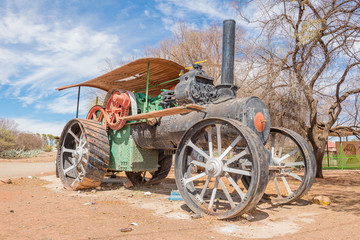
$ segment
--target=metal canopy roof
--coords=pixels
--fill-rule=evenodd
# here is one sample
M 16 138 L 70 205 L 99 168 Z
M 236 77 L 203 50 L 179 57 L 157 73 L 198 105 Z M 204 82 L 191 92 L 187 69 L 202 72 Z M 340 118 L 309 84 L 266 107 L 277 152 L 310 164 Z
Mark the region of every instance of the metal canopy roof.
M 57 88 L 58 91 L 73 87 L 84 86 L 98 88 L 107 91 L 114 89 L 120 89 L 130 91 L 142 92 L 145 93 L 146 89 L 146 84 L 148 65 L 150 61 L 149 80 L 149 95 L 152 97 L 160 94 L 162 89 L 168 89 L 178 83 L 179 74 L 181 70 L 188 71 L 182 66 L 172 61 L 158 58 L 142 58 L 129 63 L 105 74 L 82 83 L 69 85 Z

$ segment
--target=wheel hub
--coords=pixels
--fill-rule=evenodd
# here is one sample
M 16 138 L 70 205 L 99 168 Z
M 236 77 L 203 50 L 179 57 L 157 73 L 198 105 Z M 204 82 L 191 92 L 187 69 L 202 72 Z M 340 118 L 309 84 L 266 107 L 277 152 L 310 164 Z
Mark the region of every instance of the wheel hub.
M 74 152 L 73 155 L 74 160 L 75 158 L 75 164 L 78 164 L 80 161 L 83 155 L 83 148 L 79 147 L 77 147 Z
M 271 157 L 270 164 L 269 162 L 270 166 L 280 166 L 285 164 L 280 161 L 280 158 L 277 157 L 273 157 L 272 159 Z
M 214 159 L 210 159 L 206 164 L 206 168 L 205 171 L 209 176 L 213 177 L 217 177 L 221 175 L 223 171 L 223 162 L 220 160 L 216 158 L 212 158 Z

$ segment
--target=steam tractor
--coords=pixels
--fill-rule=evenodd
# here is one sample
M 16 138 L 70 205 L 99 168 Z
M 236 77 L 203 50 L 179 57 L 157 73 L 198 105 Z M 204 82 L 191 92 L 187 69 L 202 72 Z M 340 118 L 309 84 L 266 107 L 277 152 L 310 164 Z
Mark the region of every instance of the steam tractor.
M 253 209 L 263 196 L 274 198 L 275 203 L 284 204 L 299 199 L 309 190 L 314 180 L 316 166 L 312 149 L 300 135 L 288 129 L 271 126 L 268 109 L 262 100 L 257 97 L 237 98 L 238 87 L 234 85 L 234 58 L 235 20 L 225 20 L 223 31 L 223 50 L 221 84 L 214 86 L 214 79 L 204 71 L 199 63 L 193 64 L 193 68 L 189 70 L 169 60 L 154 58 L 143 58 L 129 63 L 101 76 L 82 83 L 62 87 L 57 90 L 83 86 L 98 88 L 107 91 L 104 105 L 93 106 L 85 119 L 76 118 L 69 121 L 64 128 L 60 138 L 57 159 L 57 172 L 65 187 L 75 190 L 98 187 L 107 172 L 125 172 L 128 179 L 135 185 L 156 185 L 166 178 L 172 166 L 172 155 L 175 154 L 174 166 L 176 185 L 188 207 L 196 213 L 215 215 L 221 219 L 232 218 Z

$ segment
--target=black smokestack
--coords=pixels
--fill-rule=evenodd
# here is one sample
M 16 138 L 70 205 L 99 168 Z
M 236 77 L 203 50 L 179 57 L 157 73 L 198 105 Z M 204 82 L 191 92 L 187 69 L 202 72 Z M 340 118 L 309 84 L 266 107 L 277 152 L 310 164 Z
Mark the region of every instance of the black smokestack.
M 229 84 L 233 85 L 234 81 L 234 58 L 235 36 L 235 24 L 236 24 L 235 20 L 231 19 L 227 20 L 223 20 L 223 37 L 222 58 L 222 63 L 221 84 L 225 85 Z

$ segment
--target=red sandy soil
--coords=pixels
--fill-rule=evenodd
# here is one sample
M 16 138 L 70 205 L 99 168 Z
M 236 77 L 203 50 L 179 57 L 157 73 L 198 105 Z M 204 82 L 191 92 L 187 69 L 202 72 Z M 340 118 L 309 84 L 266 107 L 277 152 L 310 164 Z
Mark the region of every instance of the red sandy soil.
M 310 192 L 301 200 L 293 204 L 277 207 L 264 203 L 260 204 L 253 214 L 253 218 L 249 220 L 239 218 L 232 221 L 222 221 L 210 216 L 198 219 L 191 218 L 191 213 L 182 201 L 171 202 L 167 199 L 172 189 L 176 189 L 175 181 L 172 173 L 163 183 L 157 186 L 126 189 L 122 185 L 126 180 L 122 173 L 115 179 L 106 179 L 102 185 L 101 189 L 76 192 L 63 189 L 61 182 L 54 175 L 54 170 L 42 169 L 38 166 L 33 170 L 30 164 L 43 163 L 53 163 L 55 159 L 55 153 L 48 153 L 35 158 L 10 161 L 0 159 L 0 174 L 6 172 L 1 163 L 8 162 L 15 164 L 17 168 L 21 167 L 35 171 L 26 174 L 22 177 L 11 178 L 12 184 L 0 184 L 0 239 L 183 239 L 263 239 L 267 238 L 286 239 L 360 239 L 360 171 L 324 171 L 325 179 L 317 179 Z M 331 205 L 327 206 L 312 204 L 312 198 L 318 195 L 328 196 L 332 201 Z M 122 232 L 121 228 L 134 228 L 128 232 Z M 143 194 L 147 191 L 151 192 L 150 197 Z M 28 178 L 28 174 L 37 178 Z M 138 225 L 131 225 L 132 221 Z

